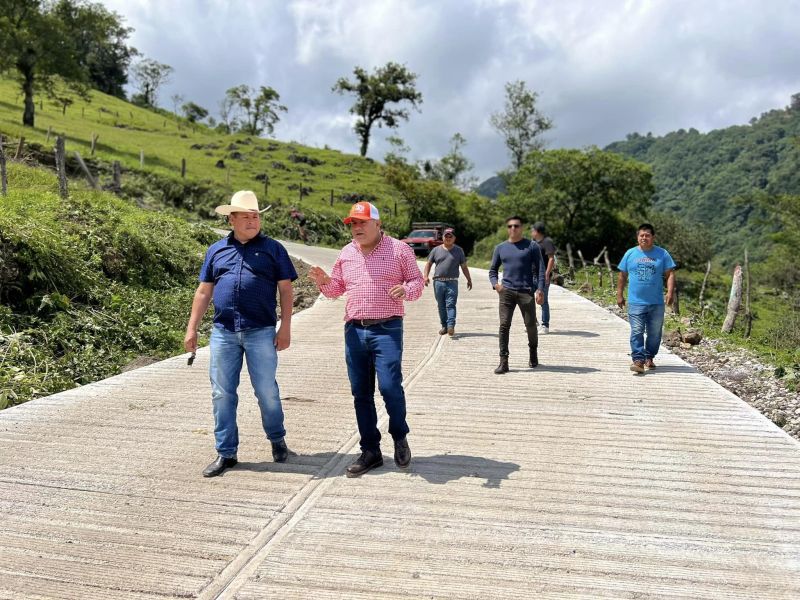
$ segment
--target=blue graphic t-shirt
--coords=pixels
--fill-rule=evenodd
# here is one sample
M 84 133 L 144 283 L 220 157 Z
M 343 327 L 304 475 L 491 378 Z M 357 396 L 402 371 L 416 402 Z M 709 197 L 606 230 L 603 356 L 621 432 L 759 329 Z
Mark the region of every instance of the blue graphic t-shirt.
M 618 265 L 620 271 L 628 273 L 628 304 L 640 304 L 655 305 L 664 304 L 664 272 L 675 268 L 675 264 L 672 258 L 666 250 L 657 246 L 645 252 L 637 246 L 628 250 Z

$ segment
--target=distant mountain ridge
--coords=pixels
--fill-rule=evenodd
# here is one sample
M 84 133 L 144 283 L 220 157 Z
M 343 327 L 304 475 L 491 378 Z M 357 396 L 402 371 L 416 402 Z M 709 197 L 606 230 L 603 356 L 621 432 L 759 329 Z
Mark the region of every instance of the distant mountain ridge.
M 489 198 L 496 199 L 498 195 L 506 192 L 506 185 L 504 179 L 497 175 L 489 178 L 482 182 L 476 189 L 476 193 Z
M 656 209 L 676 213 L 691 222 L 707 225 L 716 252 L 729 256 L 740 256 L 742 247 L 747 244 L 751 252 L 758 256 L 759 248 L 763 247 L 765 228 L 759 221 L 762 214 L 751 199 L 753 194 L 800 195 L 800 94 L 796 94 L 787 108 L 771 110 L 743 125 L 701 133 L 694 129 L 675 131 L 660 137 L 635 133 L 627 135 L 626 140 L 610 144 L 604 149 L 628 156 L 652 166 L 656 191 L 654 205 Z

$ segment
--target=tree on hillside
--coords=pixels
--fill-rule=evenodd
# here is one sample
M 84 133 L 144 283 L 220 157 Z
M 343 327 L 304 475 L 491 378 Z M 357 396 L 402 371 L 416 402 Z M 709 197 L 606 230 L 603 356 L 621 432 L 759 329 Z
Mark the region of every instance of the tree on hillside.
M 473 194 L 464 194 L 453 187 L 438 181 L 420 179 L 417 173 L 401 165 L 388 165 L 385 171 L 386 181 L 401 193 L 408 213 L 408 226 L 415 221 L 444 221 L 454 226 L 458 233 L 458 243 L 466 252 L 470 252 L 475 241 L 485 236 L 487 232 L 493 230 L 502 223 L 502 218 L 498 213 L 496 205 L 490 199 Z
M 533 150 L 541 150 L 545 145 L 540 135 L 553 128 L 553 121 L 542 114 L 537 107 L 538 93 L 527 89 L 524 81 L 508 82 L 505 87 L 506 95 L 505 107 L 503 111 L 492 114 L 490 120 L 491 125 L 504 136 L 505 142 L 511 154 L 515 170 L 519 170 L 522 166 L 526 155 Z
M 170 100 L 172 104 L 173 108 L 173 114 L 177 117 L 179 114 L 179 108 L 181 108 L 183 104 L 185 97 L 179 93 L 175 93 L 170 96 Z
M 191 101 L 184 104 L 181 108 L 187 120 L 191 123 L 195 123 L 201 121 L 207 117 L 209 113 L 208 110 Z
M 88 82 L 91 87 L 107 94 L 121 98 L 125 98 L 124 86 L 128 83 L 128 69 L 132 58 L 138 55 L 138 50 L 125 44 L 129 36 L 133 32 L 132 28 L 123 26 L 123 17 L 112 11 L 108 11 L 101 3 L 92 3 L 73 0 L 59 0 L 52 8 L 53 15 L 58 19 L 75 47 L 77 60 L 88 76 Z
M 385 139 L 390 144 L 390 150 L 384 155 L 384 162 L 388 165 L 408 165 L 408 160 L 407 156 L 411 149 L 400 136 L 390 136 Z
M 349 112 L 358 116 L 354 129 L 361 141 L 360 154 L 366 156 L 369 144 L 372 126 L 377 123 L 379 127 L 385 125 L 390 128 L 396 128 L 401 120 L 408 120 L 409 116 L 407 109 L 390 108 L 386 105 L 407 101 L 416 109 L 422 101 L 422 95 L 415 88 L 417 75 L 411 72 L 403 65 L 390 62 L 383 67 L 377 68 L 371 76 L 362 67 L 356 67 L 353 72 L 356 78 L 352 82 L 345 78 L 340 78 L 331 90 L 340 94 L 353 93 L 357 98 Z
M 552 235 L 561 245 L 569 242 L 576 248 L 594 252 L 608 245 L 609 251 L 618 252 L 631 244 L 632 238 L 631 227 L 635 228 L 635 221 L 644 217 L 654 192 L 651 169 L 646 165 L 610 152 L 590 148 L 586 150 L 561 150 L 532 152 L 527 157 L 522 167 L 511 181 L 508 195 L 499 202 L 508 214 L 520 214 L 527 222 L 544 221 Z
M 235 115 L 236 109 L 236 104 L 234 100 L 226 95 L 218 104 L 220 120 L 216 127 L 221 133 L 229 134 L 236 129 L 236 119 Z
M 89 78 L 86 68 L 81 64 L 74 41 L 69 34 L 68 30 L 54 13 L 52 5 L 41 0 L 0 0 L 0 71 L 13 71 L 18 75 L 24 99 L 23 124 L 33 127 L 35 118 L 34 92 L 41 89 L 50 94 L 54 93 L 57 77 L 61 78 L 77 93 L 85 96 Z
M 262 86 L 257 90 L 243 84 L 226 90 L 227 107 L 237 107 L 244 118 L 238 120 L 238 130 L 246 134 L 258 136 L 265 132 L 270 134 L 274 131 L 274 126 L 280 119 L 278 112 L 287 112 L 287 107 L 279 104 L 280 96 L 272 87 Z
M 449 152 L 439 160 L 434 162 L 426 161 L 422 166 L 423 176 L 429 179 L 440 181 L 464 191 L 473 188 L 477 182 L 477 178 L 470 174 L 475 165 L 463 154 L 462 149 L 467 143 L 465 138 L 458 132 L 450 139 L 451 147 Z
M 155 107 L 157 103 L 158 95 L 159 90 L 163 84 L 167 83 L 174 69 L 168 65 L 149 58 L 145 58 L 136 63 L 131 70 L 134 83 L 139 91 L 132 98 L 133 102 L 145 107 Z

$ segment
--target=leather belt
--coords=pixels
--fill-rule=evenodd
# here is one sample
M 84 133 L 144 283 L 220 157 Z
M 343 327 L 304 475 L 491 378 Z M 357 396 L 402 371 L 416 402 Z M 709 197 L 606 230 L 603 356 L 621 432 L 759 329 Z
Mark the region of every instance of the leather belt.
M 347 322 L 349 324 L 359 327 L 368 327 L 389 322 L 397 320 L 402 319 L 402 316 L 394 316 L 390 317 L 377 319 L 354 319 Z
M 459 277 L 434 277 L 434 281 L 457 281 Z

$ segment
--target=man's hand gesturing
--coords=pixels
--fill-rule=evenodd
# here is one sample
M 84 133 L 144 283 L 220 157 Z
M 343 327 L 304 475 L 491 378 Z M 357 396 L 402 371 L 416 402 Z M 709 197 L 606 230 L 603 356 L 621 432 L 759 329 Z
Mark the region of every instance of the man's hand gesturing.
M 318 287 L 328 284 L 331 280 L 327 273 L 323 269 L 318 266 L 313 266 L 310 270 L 308 275 L 311 280 L 315 282 Z

